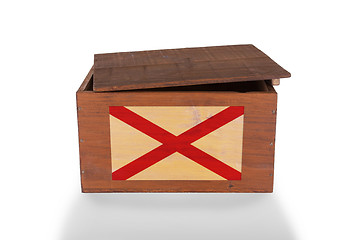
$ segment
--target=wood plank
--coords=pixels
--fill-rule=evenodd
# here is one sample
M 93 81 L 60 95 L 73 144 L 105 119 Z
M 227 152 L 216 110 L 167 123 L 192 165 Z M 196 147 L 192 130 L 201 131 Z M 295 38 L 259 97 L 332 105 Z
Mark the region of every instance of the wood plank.
M 232 45 L 225 46 L 194 48 L 172 49 L 134 52 L 126 52 L 103 54 L 96 54 L 94 57 L 94 91 L 111 91 L 153 88 L 177 86 L 185 86 L 202 84 L 234 82 L 251 81 L 273 79 L 290 77 L 290 73 L 281 67 L 253 45 Z

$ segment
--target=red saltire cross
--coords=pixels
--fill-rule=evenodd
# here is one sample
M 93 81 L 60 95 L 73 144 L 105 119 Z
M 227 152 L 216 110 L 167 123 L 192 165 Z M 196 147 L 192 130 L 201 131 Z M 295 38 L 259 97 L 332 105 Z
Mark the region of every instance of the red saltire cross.
M 163 144 L 122 167 L 112 173 L 112 180 L 125 180 L 133 176 L 158 162 L 176 152 L 181 154 L 228 180 L 241 180 L 241 172 L 240 172 L 190 144 L 203 137 L 244 114 L 244 106 L 231 106 L 225 109 L 188 130 L 177 136 L 173 134 L 123 106 L 109 106 L 109 114 L 149 136 Z

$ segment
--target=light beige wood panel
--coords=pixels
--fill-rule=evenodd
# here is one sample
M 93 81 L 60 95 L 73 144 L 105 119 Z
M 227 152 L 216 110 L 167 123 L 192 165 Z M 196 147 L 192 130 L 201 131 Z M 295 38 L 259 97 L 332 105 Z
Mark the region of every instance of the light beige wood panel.
M 208 119 L 227 108 L 227 106 L 155 106 L 149 107 L 139 106 L 125 107 L 171 133 L 177 136 L 189 129 Z M 135 160 L 150 151 L 161 145 L 161 143 L 118 119 L 110 115 L 111 160 L 113 172 Z M 243 115 L 193 142 L 193 146 L 198 148 L 229 166 L 241 172 L 242 152 L 243 124 Z M 129 178 L 129 180 L 227 180 L 179 153 L 176 153 L 158 162 L 152 166 Z

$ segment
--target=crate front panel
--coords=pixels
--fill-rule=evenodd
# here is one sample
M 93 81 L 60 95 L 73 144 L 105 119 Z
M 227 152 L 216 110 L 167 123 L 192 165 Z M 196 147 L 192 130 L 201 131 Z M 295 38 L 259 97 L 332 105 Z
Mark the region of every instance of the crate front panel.
M 131 92 L 98 93 L 79 91 L 77 95 L 78 105 L 79 135 L 82 188 L 84 192 L 271 192 L 273 183 L 273 161 L 276 115 L 276 92 L 256 93 L 214 92 Z M 229 180 L 216 174 L 203 174 L 199 169 L 191 174 L 169 174 L 170 169 L 179 167 L 177 164 L 156 169 L 155 174 L 148 169 L 146 174 L 139 174 L 128 180 L 113 180 L 113 174 L 115 166 L 112 153 L 133 155 L 135 151 L 117 152 L 111 148 L 113 141 L 122 141 L 126 144 L 128 137 L 120 135 L 111 137 L 111 130 L 116 124 L 109 114 L 111 106 L 123 106 L 143 115 L 149 109 L 163 108 L 160 112 L 165 110 L 184 111 L 190 108 L 198 108 L 213 109 L 214 113 L 230 106 L 244 106 L 244 114 L 241 119 L 243 125 L 238 129 L 243 129 L 241 138 L 237 137 L 239 147 L 234 150 L 238 162 L 233 163 L 234 168 L 241 173 L 241 179 L 234 178 Z M 163 164 L 180 161 L 182 154 L 175 153 L 167 157 L 174 158 L 162 160 Z M 175 135 L 181 134 L 182 129 L 178 129 L 173 126 L 163 126 L 167 119 L 162 119 L 162 127 L 170 131 Z M 197 146 L 202 150 L 207 147 L 205 136 Z M 158 143 L 145 143 L 144 148 L 156 148 Z M 161 125 L 161 120 L 154 120 L 155 116 L 146 116 Z M 236 149 L 242 149 L 242 154 L 236 153 Z M 127 126 L 120 131 L 129 130 Z M 114 131 L 119 131 L 118 124 Z M 212 155 L 220 156 L 210 151 Z M 159 172 L 165 174 L 160 176 Z M 236 130 L 234 132 L 236 140 Z M 186 169 L 186 164 L 182 167 Z

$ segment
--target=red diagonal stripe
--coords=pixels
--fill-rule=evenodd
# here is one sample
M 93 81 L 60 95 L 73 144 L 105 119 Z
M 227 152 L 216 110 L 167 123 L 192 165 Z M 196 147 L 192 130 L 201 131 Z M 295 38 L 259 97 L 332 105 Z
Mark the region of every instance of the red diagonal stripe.
M 241 176 L 241 173 L 215 158 L 190 144 L 191 143 L 206 135 L 233 120 L 240 116 L 244 113 L 244 107 L 229 107 L 181 134 L 177 137 L 160 127 L 139 115 L 124 107 L 109 107 L 109 113 L 113 116 L 142 132 L 164 144 L 156 148 L 144 155 L 117 170 L 113 172 L 112 177 L 113 180 L 125 180 L 131 177 L 163 159 L 168 156 L 177 151 L 187 157 L 208 169 L 229 180 L 240 180 Z

